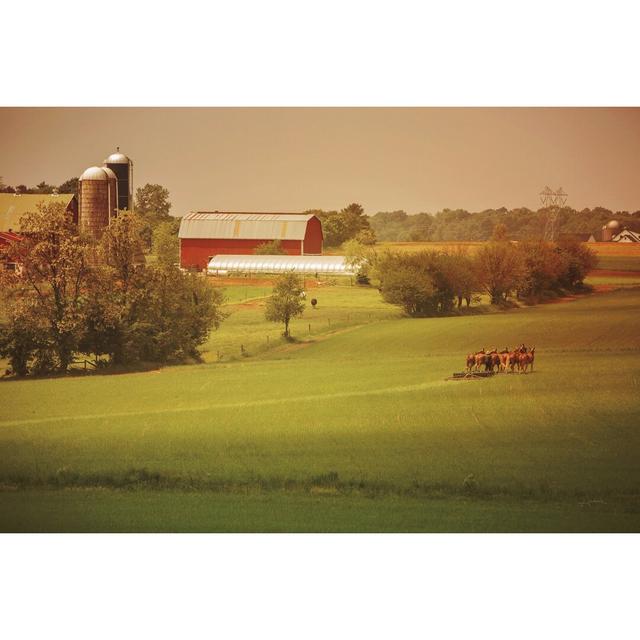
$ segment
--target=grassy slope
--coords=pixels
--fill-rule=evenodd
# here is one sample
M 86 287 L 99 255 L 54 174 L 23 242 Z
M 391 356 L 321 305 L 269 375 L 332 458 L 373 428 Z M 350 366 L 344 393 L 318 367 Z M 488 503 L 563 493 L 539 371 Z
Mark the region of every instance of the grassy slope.
M 236 495 L 169 491 L 165 492 L 149 491 L 124 492 L 101 490 L 70 490 L 62 491 L 0 492 L 3 530 L 29 532 L 239 532 L 488 532 L 532 532 L 637 531 L 638 515 L 624 508 L 561 503 L 458 499 L 423 500 L 415 498 L 394 496 L 373 499 L 353 496 L 321 497 L 284 494 L 251 494 L 240 497 Z
M 638 513 L 613 517 L 610 506 L 590 508 L 586 521 L 576 504 L 590 497 L 627 508 L 636 504 L 640 483 L 637 387 L 639 378 L 637 316 L 640 292 L 630 290 L 488 316 L 414 320 L 388 320 L 345 330 L 306 346 L 294 345 L 245 361 L 163 369 L 159 372 L 82 378 L 8 382 L 0 383 L 0 475 L 6 482 L 48 480 L 101 473 L 106 481 L 140 468 L 199 486 L 283 487 L 292 482 L 298 494 L 271 493 L 286 521 L 289 507 L 302 514 L 307 503 L 310 527 L 324 520 L 311 518 L 311 513 L 326 514 L 328 529 L 383 528 L 383 520 L 396 530 L 433 529 L 433 513 L 450 512 L 449 531 L 475 527 L 474 508 L 481 529 L 528 528 L 538 516 L 552 528 L 566 529 L 568 508 L 583 530 L 640 528 Z M 475 382 L 445 382 L 442 378 L 462 368 L 464 353 L 479 347 L 524 342 L 538 345 L 536 373 Z M 562 500 L 566 506 L 488 506 L 483 517 L 481 503 L 446 501 L 421 507 L 406 493 L 455 495 L 470 472 L 477 478 L 481 491 L 505 494 L 512 502 L 530 494 L 546 500 Z M 248 509 L 256 518 L 228 520 L 244 530 L 248 522 L 267 523 L 260 509 L 274 510 L 274 504 L 234 494 L 207 494 L 213 502 L 190 502 L 205 509 L 193 526 L 216 529 L 216 510 Z M 339 492 L 352 482 L 364 486 L 347 498 L 366 502 L 368 516 L 351 520 L 346 496 L 324 497 L 320 511 L 316 499 L 303 494 L 319 476 L 333 474 Z M 33 504 L 16 497 L 29 494 L 4 493 L 0 505 L 9 522 L 33 522 L 28 513 L 35 503 L 47 523 L 46 494 L 32 494 Z M 116 492 L 114 498 L 100 498 L 118 521 L 117 505 L 138 504 L 142 498 Z M 380 306 L 376 292 L 359 290 L 360 310 Z M 157 493 L 160 513 L 180 501 L 173 492 Z M 76 503 L 78 494 L 63 492 L 55 499 Z M 371 490 L 380 495 L 373 502 L 359 495 Z M 509 519 L 513 508 L 522 520 Z M 335 289 L 336 306 L 343 290 Z M 455 520 L 461 508 L 468 516 Z

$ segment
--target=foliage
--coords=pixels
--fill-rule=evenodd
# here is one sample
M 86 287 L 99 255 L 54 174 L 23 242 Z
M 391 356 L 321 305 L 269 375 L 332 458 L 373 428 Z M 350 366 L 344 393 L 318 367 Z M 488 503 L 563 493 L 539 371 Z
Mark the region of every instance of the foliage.
M 172 205 L 169 200 L 169 190 L 158 184 L 148 184 L 136 189 L 135 202 L 135 211 L 142 219 L 143 223 L 141 231 L 141 236 L 143 240 L 145 251 L 152 251 L 153 236 L 153 232 L 158 225 L 171 222 L 175 224 L 175 219 L 168 215 Z
M 299 316 L 303 313 L 305 305 L 303 298 L 303 282 L 301 278 L 294 273 L 286 273 L 279 277 L 276 282 L 271 295 L 267 301 L 265 311 L 265 318 L 270 321 L 284 324 L 284 329 L 283 336 L 290 337 L 289 326 L 291 319 Z
M 593 250 L 585 244 L 570 240 L 559 242 L 558 248 L 560 255 L 564 258 L 565 264 L 565 268 L 560 277 L 560 281 L 562 285 L 568 288 L 573 289 L 581 287 L 587 274 L 598 265 L 598 260 L 597 256 Z
M 356 203 L 351 203 L 340 211 L 309 210 L 304 213 L 317 215 L 322 222 L 322 226 L 325 246 L 332 247 L 337 247 L 346 241 L 360 236 L 359 241 L 364 244 L 373 244 L 375 240 L 375 233 L 371 230 L 369 219 L 364 213 L 363 207 Z
M 281 241 L 276 239 L 271 241 L 262 243 L 257 246 L 254 251 L 254 255 L 285 255 L 286 253 L 282 246 Z
M 515 246 L 508 242 L 491 242 L 481 247 L 475 257 L 477 278 L 482 288 L 489 294 L 492 304 L 503 304 L 511 294 L 517 290 L 526 276 L 526 267 L 522 255 Z
M 171 222 L 162 222 L 153 231 L 153 251 L 159 264 L 168 267 L 179 263 L 179 241 L 176 230 L 175 224 Z
M 34 187 L 28 187 L 24 184 L 18 185 L 14 187 L 9 185 L 4 184 L 0 176 L 0 193 L 14 193 L 37 194 L 52 194 L 56 189 L 54 185 L 49 184 L 44 180 Z M 74 177 L 67 180 L 57 187 L 57 193 L 64 194 L 77 194 L 78 190 L 78 178 Z
M 9 328 L 3 329 L 14 338 L 10 342 L 13 346 L 14 352 L 8 356 L 17 362 L 21 361 L 16 350 L 24 349 L 23 341 L 28 336 L 40 336 L 33 343 L 37 366 L 65 372 L 73 358 L 73 354 L 82 326 L 85 300 L 84 291 L 89 268 L 87 263 L 88 249 L 86 241 L 77 234 L 77 228 L 61 203 L 37 204 L 37 211 L 25 214 L 20 221 L 23 239 L 12 244 L 11 252 L 22 266 L 21 275 L 5 274 L 4 286 L 10 301 L 11 316 Z M 17 328 L 15 323 L 22 323 L 25 327 Z M 24 371 L 24 366 L 20 363 L 19 370 Z
M 123 287 L 127 289 L 132 278 L 137 265 L 144 262 L 143 247 L 142 243 L 143 223 L 137 214 L 122 209 L 105 230 L 100 242 L 100 257 L 105 264 L 113 268 L 117 279 L 121 282 Z
M 58 192 L 61 194 L 77 194 L 78 192 L 79 179 L 76 176 L 67 180 L 61 184 L 58 188 Z
M 165 218 L 169 216 L 169 212 L 171 208 L 171 204 L 169 200 L 169 191 L 163 185 L 146 183 L 143 187 L 136 188 L 135 201 L 135 210 L 139 213 L 145 215 L 153 213 L 161 218 Z
M 525 207 L 511 209 L 501 208 L 470 212 L 463 209 L 450 210 L 446 208 L 434 214 L 424 212 L 409 216 L 405 211 L 378 212 L 369 219 L 370 224 L 380 242 L 441 241 L 486 241 L 491 239 L 497 227 L 500 235 L 497 239 L 530 240 L 543 239 L 546 220 L 547 209 L 532 210 Z M 597 236 L 603 224 L 612 219 L 617 219 L 622 225 L 634 230 L 640 230 L 640 210 L 631 213 L 627 211 L 614 211 L 601 207 L 587 208 L 580 211 L 567 207 L 560 209 L 558 220 L 558 234 L 593 233 Z
M 374 262 L 373 273 L 379 279 L 381 292 L 385 300 L 403 306 L 407 314 L 413 316 L 421 316 L 448 313 L 452 311 L 456 302 L 460 308 L 464 299 L 470 305 L 474 294 L 480 290 L 474 263 L 463 251 L 452 254 L 444 252 L 421 251 L 413 253 L 398 253 L 386 252 L 377 257 Z
M 381 288 L 382 297 L 387 302 L 401 306 L 408 315 L 415 317 L 434 315 L 437 311 L 437 291 L 432 278 L 427 272 L 421 269 L 416 265 L 405 262 L 399 265 L 385 273 Z
M 129 364 L 147 361 L 162 363 L 199 357 L 199 347 L 207 340 L 211 329 L 218 326 L 225 316 L 222 310 L 223 295 L 203 278 L 183 273 L 172 262 L 168 252 L 162 253 L 156 267 L 145 267 L 140 238 L 141 220 L 133 212 L 121 212 L 105 231 L 98 246 L 92 246 L 81 236 L 60 203 L 39 206 L 39 212 L 23 216 L 20 224 L 26 238 L 10 247 L 22 266 L 22 275 L 3 273 L 3 293 L 9 314 L 0 331 L 0 356 L 8 358 L 15 375 L 40 374 L 66 371 L 77 353 L 98 359 L 105 355 L 112 364 Z

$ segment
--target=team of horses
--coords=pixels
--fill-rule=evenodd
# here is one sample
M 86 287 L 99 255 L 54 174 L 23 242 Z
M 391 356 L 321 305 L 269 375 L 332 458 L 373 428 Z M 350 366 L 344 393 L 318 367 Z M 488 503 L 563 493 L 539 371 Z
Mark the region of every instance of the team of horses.
M 528 348 L 523 344 L 511 350 L 506 347 L 499 353 L 495 347 L 488 352 L 483 348 L 479 352 L 467 355 L 466 362 L 466 371 L 469 372 L 485 370 L 491 372 L 514 373 L 517 371 L 521 373 L 526 373 L 529 368 L 532 372 L 535 358 L 535 347 Z

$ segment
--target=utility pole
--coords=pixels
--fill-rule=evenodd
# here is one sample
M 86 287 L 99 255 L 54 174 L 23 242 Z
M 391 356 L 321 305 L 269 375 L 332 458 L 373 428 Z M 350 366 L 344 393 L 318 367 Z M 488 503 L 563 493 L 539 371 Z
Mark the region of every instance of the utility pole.
M 548 210 L 544 234 L 544 241 L 553 242 L 557 239 L 557 221 L 560 208 L 565 205 L 568 195 L 561 187 L 555 192 L 546 185 L 542 192 L 539 194 L 542 206 Z

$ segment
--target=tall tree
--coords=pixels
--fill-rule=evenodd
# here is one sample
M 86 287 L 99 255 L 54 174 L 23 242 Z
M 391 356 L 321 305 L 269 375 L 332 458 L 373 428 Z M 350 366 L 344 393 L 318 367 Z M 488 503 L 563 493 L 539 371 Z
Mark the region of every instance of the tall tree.
M 175 226 L 172 222 L 165 222 L 158 225 L 153 232 L 153 250 L 158 264 L 167 267 L 175 265 L 179 262 L 179 242 Z
M 158 218 L 168 217 L 171 206 L 169 199 L 169 191 L 164 187 L 158 184 L 147 184 L 136 189 L 135 204 L 135 210 L 139 213 L 144 215 L 151 214 L 155 214 Z

